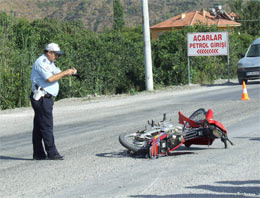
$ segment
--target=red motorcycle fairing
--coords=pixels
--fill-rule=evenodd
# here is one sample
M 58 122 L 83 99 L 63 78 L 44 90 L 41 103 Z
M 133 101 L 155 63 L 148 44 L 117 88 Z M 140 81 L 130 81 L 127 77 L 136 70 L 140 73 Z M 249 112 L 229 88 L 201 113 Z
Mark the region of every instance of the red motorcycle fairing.
M 213 113 L 212 109 L 209 109 L 206 115 L 206 120 L 208 121 L 213 119 Z
M 215 120 L 213 120 L 213 113 L 212 109 L 209 109 L 206 115 L 206 119 L 209 124 L 214 125 L 221 129 L 223 132 L 227 133 L 227 131 L 223 125 L 223 124 Z

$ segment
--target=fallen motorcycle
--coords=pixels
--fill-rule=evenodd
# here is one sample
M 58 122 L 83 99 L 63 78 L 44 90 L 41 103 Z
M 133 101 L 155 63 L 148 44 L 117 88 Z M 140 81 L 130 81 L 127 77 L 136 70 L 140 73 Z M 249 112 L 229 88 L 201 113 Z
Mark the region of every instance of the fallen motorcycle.
M 119 135 L 119 141 L 121 145 L 128 149 L 130 153 L 134 154 L 139 153 L 143 154 L 152 158 L 156 158 L 160 156 L 167 156 L 171 152 L 175 150 L 184 144 L 186 147 L 190 147 L 192 144 L 201 145 L 211 145 L 216 139 L 220 138 L 224 145 L 226 149 L 228 141 L 232 146 L 233 144 L 227 136 L 227 131 L 223 125 L 219 122 L 213 119 L 213 112 L 210 108 L 207 112 L 203 107 L 193 112 L 189 118 L 185 116 L 179 110 L 179 123 L 183 125 L 183 127 L 178 126 L 174 126 L 174 123 L 170 120 L 168 121 L 165 113 L 162 121 L 156 123 L 152 120 L 153 121 L 148 121 L 148 127 L 146 126 L 144 130 L 139 131 L 132 133 L 127 133 Z

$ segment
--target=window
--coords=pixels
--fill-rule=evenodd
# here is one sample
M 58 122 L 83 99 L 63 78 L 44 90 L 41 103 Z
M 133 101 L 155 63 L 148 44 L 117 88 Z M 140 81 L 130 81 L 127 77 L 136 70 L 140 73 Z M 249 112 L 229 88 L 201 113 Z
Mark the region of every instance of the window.
M 260 57 L 260 44 L 256 44 L 251 46 L 247 55 L 247 57 Z

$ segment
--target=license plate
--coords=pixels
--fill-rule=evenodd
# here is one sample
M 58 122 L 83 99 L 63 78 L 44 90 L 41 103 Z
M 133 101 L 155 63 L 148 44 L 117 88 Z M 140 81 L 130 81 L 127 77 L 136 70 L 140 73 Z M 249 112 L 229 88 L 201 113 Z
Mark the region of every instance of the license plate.
M 252 72 L 247 72 L 247 76 L 251 76 L 260 75 L 260 72 L 258 71 L 254 71 Z

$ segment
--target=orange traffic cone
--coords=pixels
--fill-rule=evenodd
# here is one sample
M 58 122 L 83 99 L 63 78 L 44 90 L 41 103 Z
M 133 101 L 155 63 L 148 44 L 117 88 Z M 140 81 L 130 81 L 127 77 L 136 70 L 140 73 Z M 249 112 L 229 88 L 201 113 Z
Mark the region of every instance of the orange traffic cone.
M 249 99 L 248 95 L 245 82 L 243 81 L 242 95 L 241 100 L 250 100 L 250 97 Z

